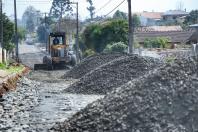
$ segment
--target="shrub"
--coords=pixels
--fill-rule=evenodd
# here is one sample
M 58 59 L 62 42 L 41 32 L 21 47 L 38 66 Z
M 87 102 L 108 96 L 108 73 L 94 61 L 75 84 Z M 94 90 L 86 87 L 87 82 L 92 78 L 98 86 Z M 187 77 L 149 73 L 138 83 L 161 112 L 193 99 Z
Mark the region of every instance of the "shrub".
M 108 43 L 118 42 L 123 41 L 121 42 L 127 43 L 128 37 L 128 24 L 127 20 L 109 20 L 99 24 L 94 24 L 87 26 L 82 34 L 81 35 L 81 39 L 83 39 L 79 41 L 82 41 L 85 45 L 85 47 L 89 49 L 93 49 L 94 51 L 98 53 L 103 52 Z
M 169 39 L 168 38 L 160 37 L 156 37 L 158 38 L 148 39 L 149 38 L 145 39 L 144 43 L 144 47 L 147 48 L 169 48 L 169 44 L 168 43 Z
M 92 49 L 88 49 L 83 53 L 83 57 L 87 57 L 95 54 L 95 50 L 94 52 Z
M 113 52 L 125 52 L 127 49 L 127 45 L 122 42 L 118 42 L 116 43 L 108 44 L 104 50 L 104 52 L 108 53 Z

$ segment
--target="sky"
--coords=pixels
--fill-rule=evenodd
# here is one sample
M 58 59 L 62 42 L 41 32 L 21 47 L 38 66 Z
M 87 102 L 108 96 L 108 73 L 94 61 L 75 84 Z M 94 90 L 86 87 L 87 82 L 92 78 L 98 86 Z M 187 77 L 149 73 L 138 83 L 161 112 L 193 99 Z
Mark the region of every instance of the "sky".
M 198 0 L 132 0 L 132 12 L 152 11 L 160 12 L 164 12 L 168 10 L 171 10 L 176 9 L 177 5 L 181 2 L 183 3 L 183 8 L 187 10 L 188 11 L 190 11 L 194 9 L 198 9 Z M 49 12 L 49 11 L 51 7 L 52 0 L 16 0 L 17 4 L 17 16 L 20 20 L 22 17 L 23 13 L 28 6 L 33 6 L 38 10 L 42 12 Z M 94 5 L 96 9 L 96 16 L 105 15 L 115 8 L 118 4 L 122 2 L 123 0 L 92 0 Z M 89 13 L 86 8 L 89 4 L 84 0 L 71 0 L 69 1 L 78 2 L 79 4 L 79 11 L 80 19 L 90 18 L 89 17 Z M 5 12 L 9 17 L 13 18 L 14 10 L 14 6 L 13 1 L 15 0 L 3 0 L 3 12 Z M 110 16 L 118 9 L 124 12 L 128 12 L 127 1 L 128 0 L 125 0 L 126 1 L 113 12 L 110 15 Z M 108 3 L 105 7 L 103 6 L 107 3 Z M 100 8 L 103 7 L 102 9 Z

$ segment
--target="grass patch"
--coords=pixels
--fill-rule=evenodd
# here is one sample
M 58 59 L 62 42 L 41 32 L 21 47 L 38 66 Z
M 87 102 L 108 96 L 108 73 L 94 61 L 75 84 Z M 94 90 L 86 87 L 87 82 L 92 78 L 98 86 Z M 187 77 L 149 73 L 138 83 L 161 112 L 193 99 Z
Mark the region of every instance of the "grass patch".
M 7 64 L 1 63 L 0 64 L 0 68 L 1 70 L 5 70 L 7 68 L 6 65 Z
M 4 70 L 6 72 L 11 74 L 14 73 L 18 73 L 22 71 L 24 67 L 23 65 L 15 66 L 7 66 L 6 64 L 0 63 L 0 70 Z

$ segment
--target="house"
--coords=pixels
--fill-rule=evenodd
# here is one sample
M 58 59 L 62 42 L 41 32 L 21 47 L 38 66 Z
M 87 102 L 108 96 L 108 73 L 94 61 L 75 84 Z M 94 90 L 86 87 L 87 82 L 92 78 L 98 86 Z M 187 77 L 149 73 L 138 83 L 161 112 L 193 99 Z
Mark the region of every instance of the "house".
M 192 38 L 191 38 L 196 32 L 193 30 L 189 30 L 187 31 L 165 31 L 161 32 L 157 31 L 145 32 L 136 32 L 134 33 L 138 42 L 141 44 L 144 44 L 144 41 L 149 38 L 149 39 L 153 39 L 159 37 L 164 37 L 169 39 L 169 43 L 172 44 L 179 44 L 190 43 Z
M 160 12 L 152 12 L 142 11 L 144 12 L 133 13 L 136 14 L 140 19 L 141 25 L 144 26 L 151 26 L 158 25 L 158 23 L 162 18 L 162 14 L 164 13 Z
M 177 23 L 182 23 L 185 19 L 186 16 L 190 14 L 184 10 L 169 10 L 165 12 L 148 12 L 146 11 L 134 13 L 135 14 L 140 18 L 141 26 L 154 26 L 167 25 L 171 25 Z
M 162 14 L 163 20 L 167 23 L 169 23 L 182 22 L 186 19 L 184 18 L 189 15 L 189 13 L 185 11 L 181 10 L 168 10 L 170 11 L 166 11 L 166 12 Z

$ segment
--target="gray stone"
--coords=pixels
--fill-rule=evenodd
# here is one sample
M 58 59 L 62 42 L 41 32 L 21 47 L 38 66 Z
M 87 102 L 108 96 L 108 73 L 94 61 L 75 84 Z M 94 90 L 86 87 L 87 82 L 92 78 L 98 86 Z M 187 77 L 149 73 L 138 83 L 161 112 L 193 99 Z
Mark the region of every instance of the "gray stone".
M 93 103 L 88 105 L 87 107 L 76 114 L 69 119 L 62 123 L 58 123 L 50 130 L 55 131 L 64 131 L 68 132 L 73 131 L 79 132 L 84 131 L 112 131 L 116 132 L 120 131 L 125 132 L 165 132 L 169 131 L 174 132 L 190 132 L 198 130 L 198 116 L 198 112 L 197 108 L 198 104 L 198 65 L 196 60 L 190 59 L 174 60 L 176 62 L 162 66 L 157 70 L 151 72 L 118 88 L 107 94 L 104 98 Z

